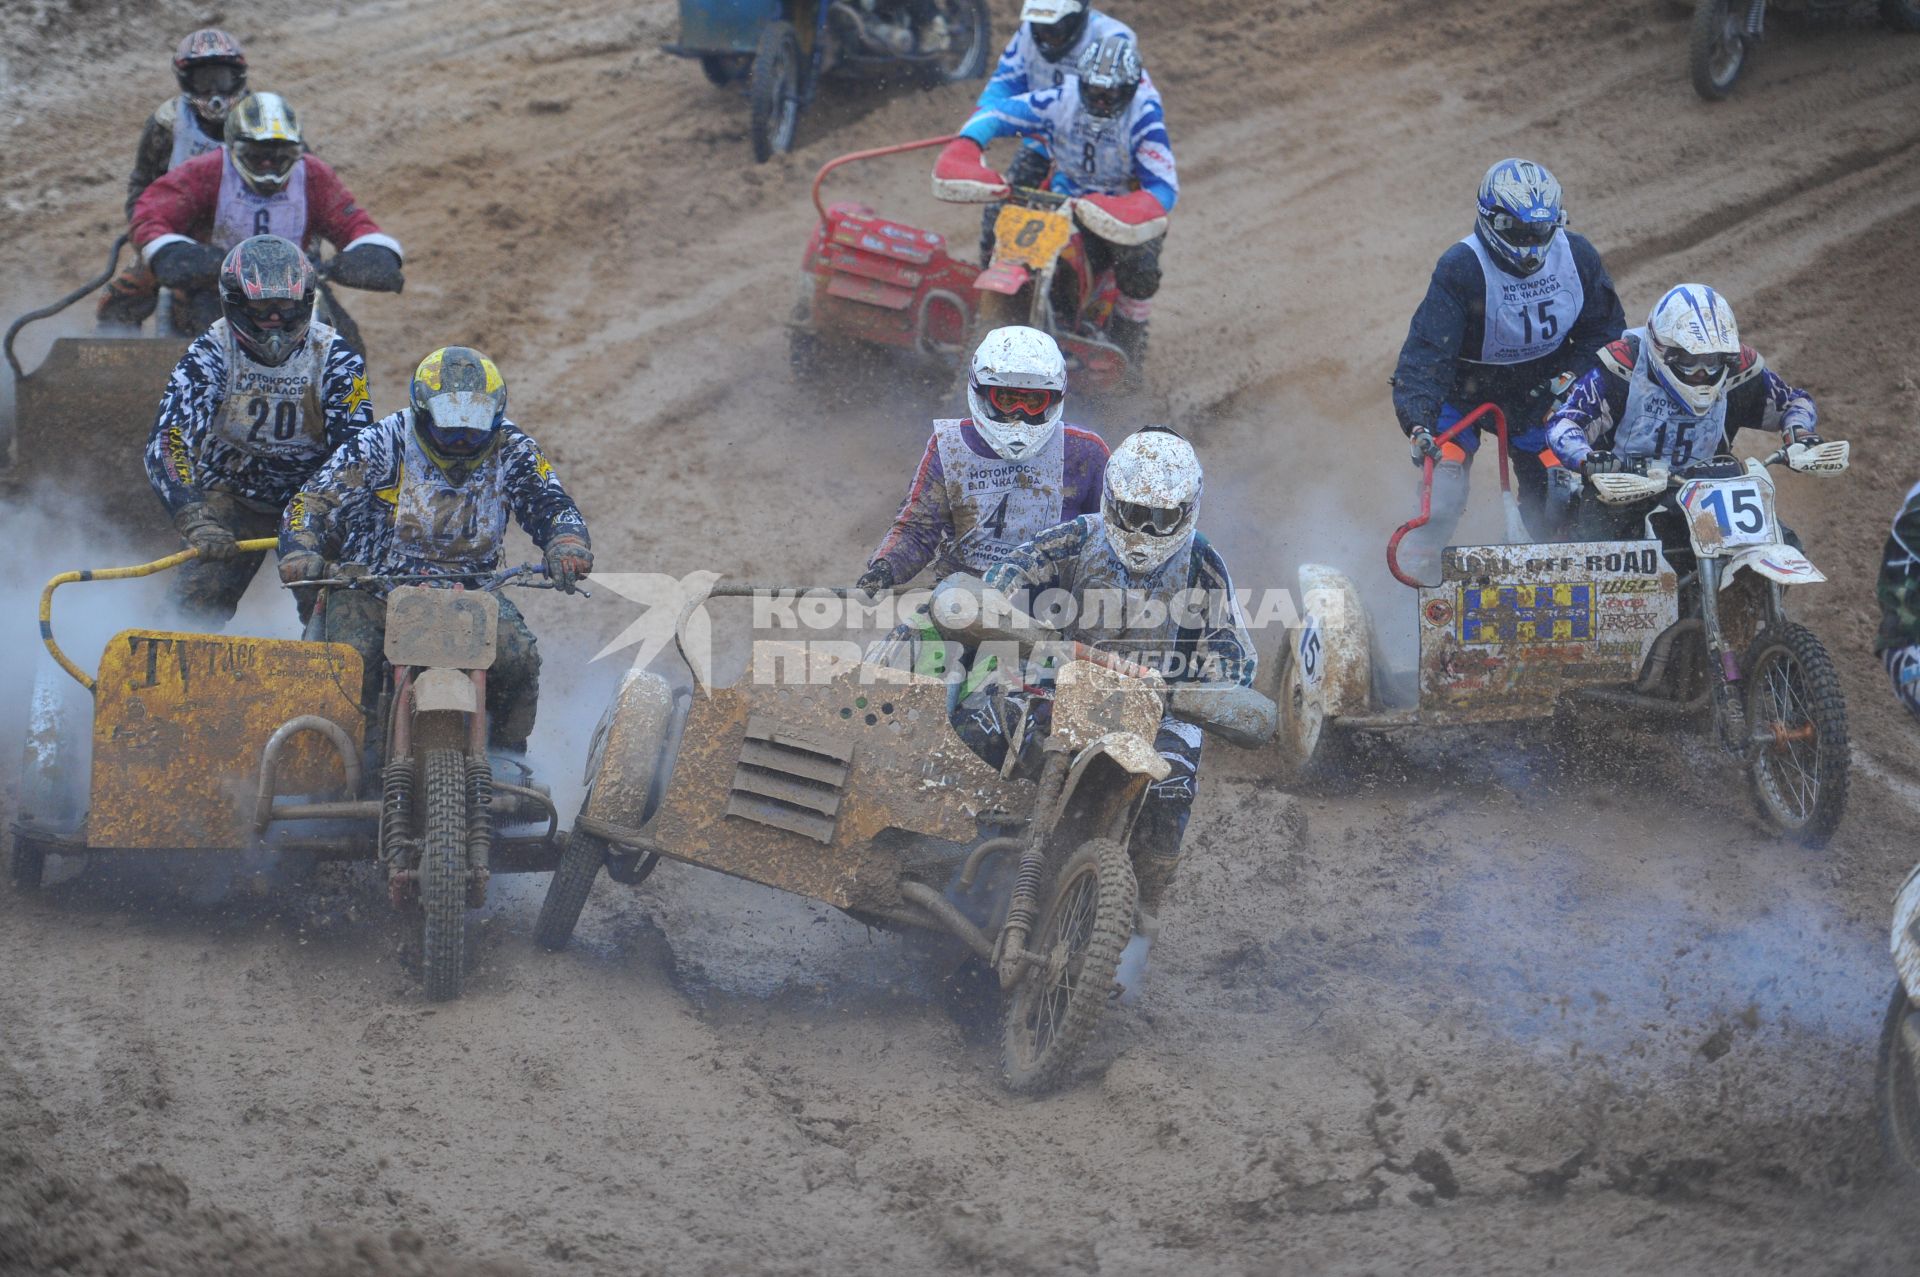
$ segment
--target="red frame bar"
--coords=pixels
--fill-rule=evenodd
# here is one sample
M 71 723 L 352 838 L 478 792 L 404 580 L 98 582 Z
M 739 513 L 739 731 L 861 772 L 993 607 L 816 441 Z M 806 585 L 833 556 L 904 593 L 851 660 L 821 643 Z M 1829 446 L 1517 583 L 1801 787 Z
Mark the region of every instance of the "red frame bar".
M 821 188 L 826 177 L 834 170 L 851 163 L 901 153 L 944 145 L 954 140 L 957 134 L 925 139 L 846 154 L 827 162 L 818 172 L 812 186 L 812 199 L 822 225 L 827 223 L 827 213 L 821 197 Z
M 1431 494 L 1435 460 L 1431 455 L 1423 459 L 1423 475 L 1419 515 L 1400 526 L 1388 540 L 1386 554 L 1389 571 L 1397 581 L 1412 588 L 1420 588 L 1423 584 L 1404 573 L 1398 564 L 1397 551 L 1402 540 L 1408 533 L 1427 524 L 1431 516 Z M 1438 446 L 1451 441 L 1484 416 L 1491 415 L 1494 420 L 1499 443 L 1499 467 L 1502 492 L 1512 491 L 1508 451 L 1508 426 L 1504 413 L 1496 404 L 1489 402 L 1479 406 L 1463 417 L 1434 441 Z

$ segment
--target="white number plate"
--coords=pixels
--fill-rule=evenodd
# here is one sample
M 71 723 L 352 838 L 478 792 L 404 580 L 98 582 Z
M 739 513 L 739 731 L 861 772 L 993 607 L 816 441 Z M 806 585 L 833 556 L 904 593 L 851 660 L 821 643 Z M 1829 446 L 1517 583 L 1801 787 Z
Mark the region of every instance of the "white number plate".
M 1750 474 L 1739 478 L 1694 480 L 1683 485 L 1676 501 L 1688 520 L 1690 538 L 1696 553 L 1711 557 L 1731 546 L 1774 543 L 1780 540 L 1774 513 L 1774 492 L 1770 481 Z

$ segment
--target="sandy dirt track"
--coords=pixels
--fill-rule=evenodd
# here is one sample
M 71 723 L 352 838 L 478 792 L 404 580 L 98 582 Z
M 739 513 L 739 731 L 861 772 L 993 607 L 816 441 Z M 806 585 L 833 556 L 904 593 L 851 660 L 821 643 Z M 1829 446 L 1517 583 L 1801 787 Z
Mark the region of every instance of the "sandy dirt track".
M 1839 659 L 1854 719 L 1856 796 L 1839 838 L 1817 855 L 1771 841 L 1709 751 L 1630 729 L 1557 748 L 1544 735 L 1372 751 L 1351 787 L 1287 795 L 1264 759 L 1214 746 L 1145 1005 L 1112 1016 L 1073 1087 L 1036 1103 L 1008 1099 L 993 1080 L 994 1045 L 898 942 L 765 891 L 668 866 L 637 892 L 601 881 L 569 953 L 540 954 L 529 935 L 545 878 L 507 881 L 490 904 L 467 997 L 434 1007 L 394 956 L 402 937 L 369 877 L 343 873 L 204 903 L 153 873 L 90 874 L 30 899 L 0 894 L 0 1272 L 283 1272 L 798 1273 L 1910 1272 L 1911 1200 L 1883 1181 L 1871 1115 L 1872 1048 L 1891 975 L 1883 938 L 1891 893 L 1916 857 L 1913 742 L 1868 651 L 1878 543 L 1906 485 L 1920 393 L 1914 215 L 1920 204 L 1920 45 L 1864 24 L 1778 28 L 1734 100 L 1707 108 L 1686 87 L 1683 18 L 1664 0 L 1292 0 L 1158 5 L 1119 0 L 1165 93 L 1184 185 L 1156 313 L 1149 402 L 1094 410 L 1110 442 L 1151 414 L 1191 429 L 1210 469 L 1204 518 L 1244 586 L 1283 584 L 1310 558 L 1347 566 L 1386 618 L 1409 606 L 1387 584 L 1379 549 L 1412 493 L 1384 382 L 1435 255 L 1468 227 L 1474 182 L 1493 159 L 1529 153 L 1561 176 L 1575 225 L 1604 251 L 1636 321 L 1664 285 L 1698 277 L 1730 295 L 1748 340 L 1817 397 L 1829 432 L 1855 440 L 1856 467 L 1841 481 L 1783 480 L 1780 506 L 1832 580 L 1795 601 Z M 405 295 L 348 297 L 375 351 L 376 406 L 396 407 L 418 355 L 452 339 L 489 349 L 589 516 L 603 568 L 850 580 L 923 447 L 928 405 L 871 380 L 822 405 L 791 386 L 782 324 L 809 224 L 812 170 L 835 153 L 953 128 L 969 95 L 835 93 L 806 119 L 794 157 L 748 166 L 744 106 L 654 47 L 674 34 L 672 5 L 601 0 L 379 0 L 314 9 L 275 1 L 227 16 L 255 54 L 255 85 L 287 92 L 320 149 L 409 251 Z M 159 50 L 204 12 L 170 4 L 10 13 L 0 116 L 0 312 L 16 313 L 99 267 L 139 118 L 168 91 Z M 529 607 L 552 675 L 537 745 L 569 772 L 617 662 L 583 662 L 633 617 L 606 597 Z M 5 571 L 9 653 L 34 641 L 20 591 L 88 551 L 14 510 L 0 524 L 35 551 Z M 915 159 L 845 180 L 903 218 L 967 235 L 970 219 L 932 206 Z M 249 613 L 286 626 L 262 590 Z

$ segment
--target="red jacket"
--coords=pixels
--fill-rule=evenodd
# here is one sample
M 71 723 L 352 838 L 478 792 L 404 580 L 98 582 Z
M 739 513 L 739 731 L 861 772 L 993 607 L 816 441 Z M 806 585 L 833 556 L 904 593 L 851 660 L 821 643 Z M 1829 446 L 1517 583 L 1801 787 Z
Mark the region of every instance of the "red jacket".
M 179 239 L 207 244 L 211 239 L 226 156 L 225 149 L 198 156 L 154 180 L 135 201 L 131 218 L 133 243 L 150 260 L 155 249 Z M 304 248 L 311 248 L 316 239 L 324 239 L 342 251 L 360 242 L 374 242 L 400 253 L 400 244 L 384 234 L 328 164 L 312 155 L 303 155 L 307 211 Z

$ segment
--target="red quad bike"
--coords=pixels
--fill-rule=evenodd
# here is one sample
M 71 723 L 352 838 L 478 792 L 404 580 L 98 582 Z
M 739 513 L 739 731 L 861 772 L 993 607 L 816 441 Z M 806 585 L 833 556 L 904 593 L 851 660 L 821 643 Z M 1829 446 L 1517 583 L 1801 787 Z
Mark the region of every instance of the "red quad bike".
M 1130 373 L 1128 356 L 1104 336 L 1118 293 L 1111 271 L 1093 275 L 1075 216 L 1100 216 L 1102 235 L 1123 242 L 1149 239 L 1164 230 L 1164 219 L 1140 227 L 1108 227 L 1112 215 L 1044 189 L 1015 187 L 997 217 L 995 256 L 984 271 L 949 253 L 945 237 L 882 216 L 868 205 L 854 202 L 823 204 L 820 189 L 830 172 L 855 162 L 943 146 L 954 139 L 946 136 L 848 154 L 826 163 L 816 177 L 812 195 L 820 217 L 803 260 L 800 295 L 789 325 L 791 362 L 797 380 L 823 386 L 845 371 L 853 352 L 887 351 L 951 376 L 989 329 L 1024 323 L 1053 335 L 1066 358 L 1071 387 L 1080 394 L 1113 394 Z M 997 196 L 981 184 L 935 182 L 937 197 L 953 202 L 989 202 Z

